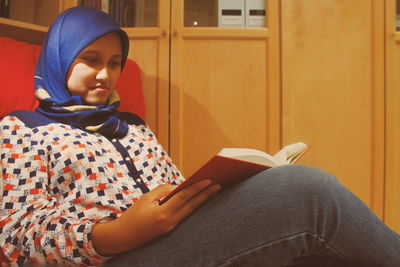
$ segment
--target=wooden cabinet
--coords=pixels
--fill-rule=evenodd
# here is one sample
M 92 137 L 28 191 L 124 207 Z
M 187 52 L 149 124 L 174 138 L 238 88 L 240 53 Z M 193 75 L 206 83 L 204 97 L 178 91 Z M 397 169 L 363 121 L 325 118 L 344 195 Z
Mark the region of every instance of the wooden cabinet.
M 283 145 L 297 141 L 303 141 L 313 146 L 302 159 L 302 163 L 318 167 L 336 175 L 340 181 L 358 196 L 394 229 L 400 233 L 400 164 L 396 164 L 400 156 L 400 109 L 398 104 L 400 79 L 398 73 L 400 65 L 399 33 L 395 33 L 396 9 L 396 0 L 381 1 L 369 0 L 342 1 L 336 0 L 267 0 L 267 27 L 255 28 L 184 27 L 191 24 L 185 16 L 185 0 L 158 0 L 158 26 L 125 28 L 131 40 L 130 57 L 137 61 L 141 67 L 147 107 L 146 120 L 158 136 L 184 174 L 188 175 L 222 147 L 246 147 L 262 149 L 273 154 Z M 79 1 L 58 1 L 60 10 L 76 5 Z M 0 20 L 0 32 L 3 26 L 10 20 Z

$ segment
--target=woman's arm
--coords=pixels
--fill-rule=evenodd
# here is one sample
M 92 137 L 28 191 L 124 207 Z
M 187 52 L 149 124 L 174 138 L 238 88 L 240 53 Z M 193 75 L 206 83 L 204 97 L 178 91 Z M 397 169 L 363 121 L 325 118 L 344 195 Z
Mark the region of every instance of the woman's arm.
M 174 186 L 165 184 L 160 186 L 142 197 L 137 203 L 123 213 L 120 217 L 113 221 L 95 225 L 92 232 L 92 242 L 94 247 L 98 253 L 105 256 L 119 253 L 141 246 L 154 239 L 173 230 L 183 219 L 191 213 L 211 196 L 221 189 L 220 185 L 210 185 L 211 181 L 207 179 L 195 184 L 179 192 L 161 206 L 158 204 L 158 200 L 164 197 L 176 187 Z
M 50 193 L 48 188 L 50 179 L 57 179 L 58 175 L 51 176 L 51 165 L 49 161 L 49 153 L 46 143 L 41 138 L 43 132 L 33 133 L 31 128 L 25 127 L 23 123 L 15 117 L 5 117 L 0 124 L 0 171 L 3 181 L 3 196 L 0 205 L 0 246 L 9 263 L 24 265 L 30 262 L 55 262 L 60 263 L 67 262 L 78 265 L 87 264 L 96 264 L 106 260 L 95 252 L 90 239 L 92 226 L 96 223 L 96 219 L 79 218 L 71 215 L 69 208 L 75 208 L 71 205 L 60 205 L 59 200 Z

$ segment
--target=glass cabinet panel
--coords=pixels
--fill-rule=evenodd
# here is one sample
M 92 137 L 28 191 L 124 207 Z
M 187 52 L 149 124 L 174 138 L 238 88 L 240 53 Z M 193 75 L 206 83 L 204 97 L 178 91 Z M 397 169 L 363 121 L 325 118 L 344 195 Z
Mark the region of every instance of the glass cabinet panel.
M 81 5 L 86 6 L 98 8 L 111 15 L 118 23 L 122 27 L 158 27 L 158 0 L 81 0 Z
M 54 20 L 57 16 L 59 11 L 59 1 L 49 0 L 4 0 L 0 2 L 0 16 L 11 19 L 29 23 L 44 26 L 49 26 Z
M 233 27 L 237 28 L 248 27 L 265 27 L 266 15 L 265 0 L 185 0 L 184 5 L 184 27 Z
M 184 5 L 184 27 L 218 27 L 218 0 L 185 0 Z

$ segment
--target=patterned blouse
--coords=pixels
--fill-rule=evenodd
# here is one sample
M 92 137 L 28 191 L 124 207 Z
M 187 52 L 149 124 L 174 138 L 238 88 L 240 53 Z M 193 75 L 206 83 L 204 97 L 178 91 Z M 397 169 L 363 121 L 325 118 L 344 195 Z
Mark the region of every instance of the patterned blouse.
M 122 114 L 129 124 L 129 133 L 123 138 L 110 140 L 99 134 L 90 133 L 49 119 L 38 113 L 25 111 L 17 111 L 4 118 L 0 124 L 0 247 L 8 260 L 16 266 L 28 262 L 37 263 L 54 262 L 80 266 L 97 265 L 108 259 L 96 253 L 92 245 L 90 235 L 93 224 L 115 218 L 132 205 L 145 193 L 164 183 L 177 184 L 185 180 L 156 139 L 153 133 L 140 118 L 132 114 Z

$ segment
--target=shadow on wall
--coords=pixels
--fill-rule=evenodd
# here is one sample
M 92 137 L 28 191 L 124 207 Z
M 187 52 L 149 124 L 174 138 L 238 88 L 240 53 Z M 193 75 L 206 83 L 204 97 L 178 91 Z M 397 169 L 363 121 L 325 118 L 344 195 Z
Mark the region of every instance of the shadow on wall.
M 169 153 L 174 162 L 186 177 L 197 169 L 211 157 L 224 147 L 242 147 L 240 143 L 232 139 L 231 131 L 244 131 L 230 114 L 235 113 L 231 110 L 227 109 L 223 111 L 224 114 L 218 114 L 219 118 L 227 118 L 225 122 L 217 121 L 216 116 L 207 107 L 208 103 L 202 103 L 183 90 L 181 90 L 174 84 L 171 85 L 171 90 L 175 90 L 174 97 L 171 97 L 169 110 L 170 116 L 165 115 L 158 109 L 168 110 L 168 108 L 160 105 L 160 97 L 169 95 L 164 93 L 159 93 L 159 88 L 168 88 L 168 81 L 147 74 L 142 70 L 142 77 L 146 106 L 146 121 L 158 138 L 159 141 L 165 148 L 169 142 Z M 163 138 L 166 134 L 164 129 L 158 128 L 159 125 L 168 125 L 168 121 L 160 121 L 169 119 L 169 141 Z M 233 121 L 227 127 L 227 120 Z M 167 101 L 161 101 L 161 103 L 167 103 Z

